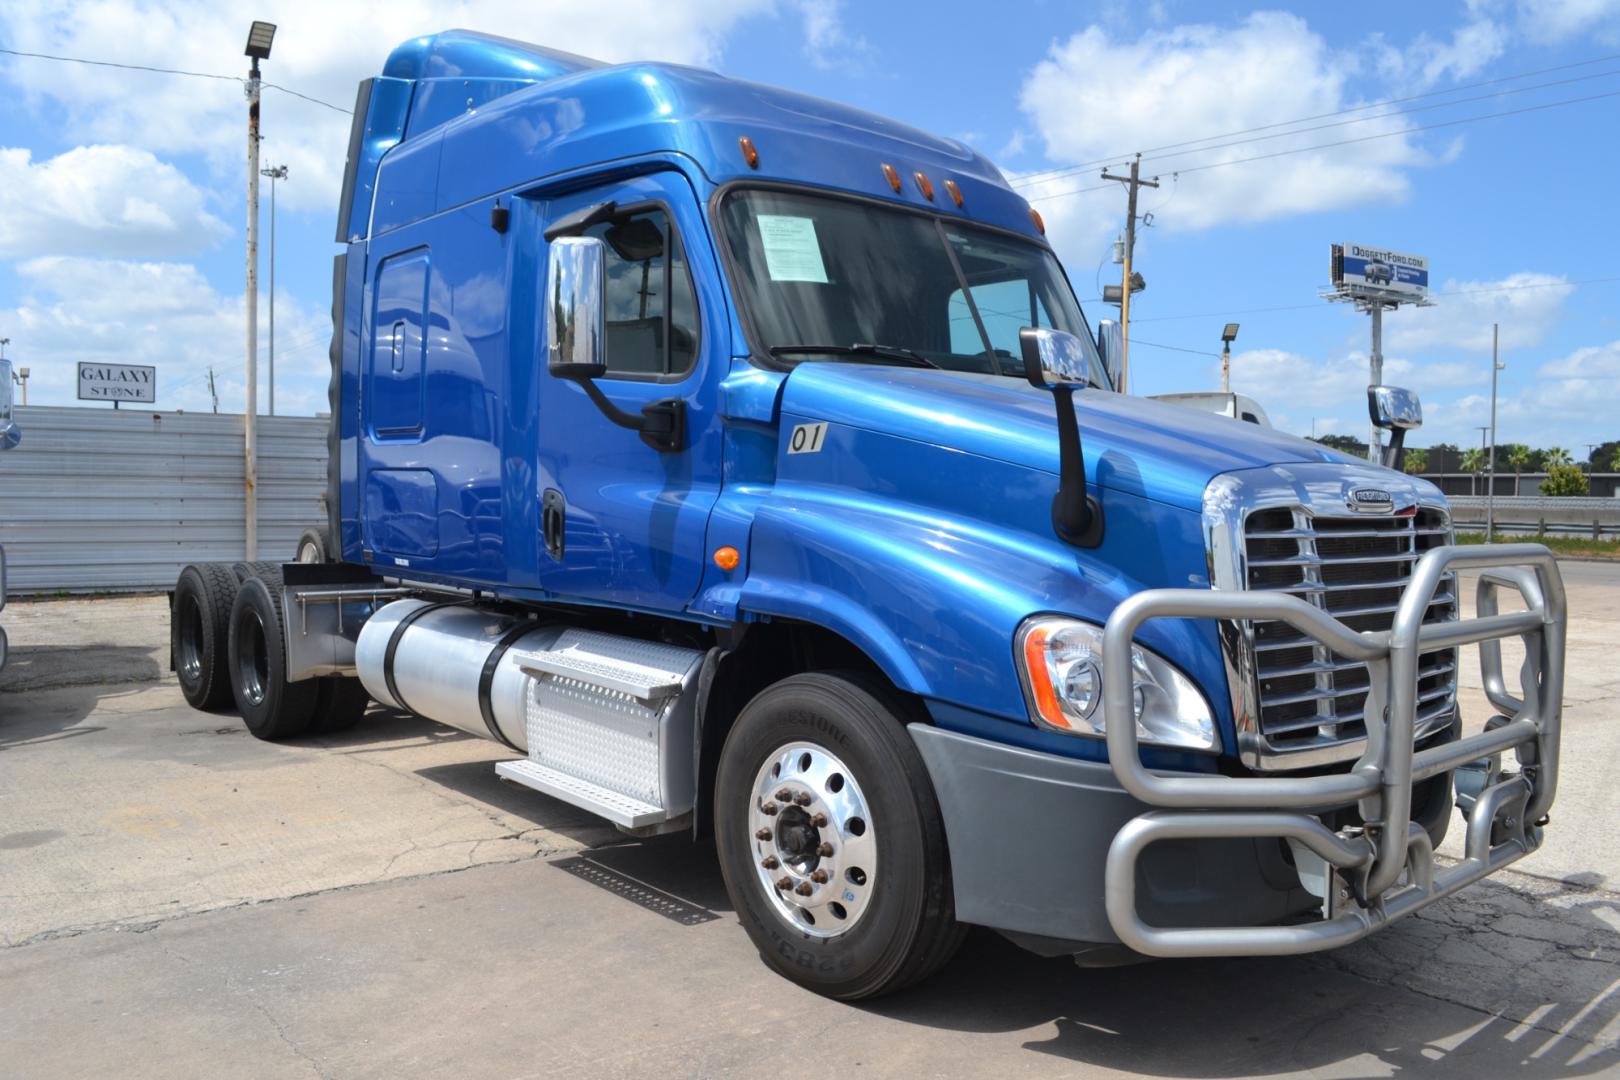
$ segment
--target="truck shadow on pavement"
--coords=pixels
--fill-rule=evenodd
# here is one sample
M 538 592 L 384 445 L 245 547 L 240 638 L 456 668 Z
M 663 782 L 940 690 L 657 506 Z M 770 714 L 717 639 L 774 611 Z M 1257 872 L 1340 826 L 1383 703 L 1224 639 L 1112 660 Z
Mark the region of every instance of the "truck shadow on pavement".
M 1159 961 L 1106 969 L 1079 969 L 1066 957 L 1038 958 L 989 931 L 976 928 L 952 964 L 910 991 L 854 1007 L 903 1023 L 966 1033 L 1035 1032 L 1024 1048 L 1091 1066 L 1154 1076 L 1219 1078 L 1322 1069 L 1349 1076 L 1578 1077 L 1607 1073 L 1620 1065 L 1620 904 L 1613 895 L 1545 886 L 1553 901 L 1491 880 L 1353 946 L 1313 957 Z M 731 912 L 710 843 L 695 852 L 682 835 L 605 846 L 584 853 L 595 864 L 711 913 Z

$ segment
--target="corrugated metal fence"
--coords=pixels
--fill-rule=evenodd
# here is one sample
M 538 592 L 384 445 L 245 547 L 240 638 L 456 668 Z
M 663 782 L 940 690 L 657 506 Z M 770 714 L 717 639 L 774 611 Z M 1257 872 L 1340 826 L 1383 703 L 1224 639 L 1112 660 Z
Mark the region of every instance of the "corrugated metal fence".
M 9 589 L 13 594 L 169 589 L 186 562 L 241 560 L 245 549 L 242 416 L 98 408 L 20 407 L 15 411 L 22 444 L 0 454 L 0 543 L 7 552 Z M 261 416 L 258 421 L 258 538 L 260 559 L 290 560 L 300 530 L 326 521 L 327 419 Z

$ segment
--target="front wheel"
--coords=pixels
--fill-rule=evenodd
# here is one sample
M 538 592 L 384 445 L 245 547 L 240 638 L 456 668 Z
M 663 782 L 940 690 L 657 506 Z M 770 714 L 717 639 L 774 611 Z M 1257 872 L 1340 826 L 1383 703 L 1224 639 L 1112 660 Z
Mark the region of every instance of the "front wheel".
M 930 780 L 888 689 L 854 675 L 819 674 L 795 675 L 765 690 L 747 706 L 729 734 L 719 764 L 715 794 L 717 845 L 728 892 L 741 920 L 766 962 L 791 980 L 826 996 L 849 1000 L 889 993 L 924 978 L 947 961 L 960 943 L 963 928 L 956 924 L 943 826 Z

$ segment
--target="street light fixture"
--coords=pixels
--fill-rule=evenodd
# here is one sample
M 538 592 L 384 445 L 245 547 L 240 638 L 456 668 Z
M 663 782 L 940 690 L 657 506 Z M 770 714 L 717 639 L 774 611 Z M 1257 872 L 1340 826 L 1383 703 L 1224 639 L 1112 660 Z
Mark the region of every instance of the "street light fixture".
M 1230 371 L 1230 345 L 1236 339 L 1239 329 L 1239 323 L 1226 323 L 1220 336 L 1223 343 L 1222 362 L 1222 393 L 1230 393 L 1229 379 Z
M 256 20 L 251 25 L 244 54 L 256 61 L 269 58 L 273 40 L 277 29 L 275 24 Z

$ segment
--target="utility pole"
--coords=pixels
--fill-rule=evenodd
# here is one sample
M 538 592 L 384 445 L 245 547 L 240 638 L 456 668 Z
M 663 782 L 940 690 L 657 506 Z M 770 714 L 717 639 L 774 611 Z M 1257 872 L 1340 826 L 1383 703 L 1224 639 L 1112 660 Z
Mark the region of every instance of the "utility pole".
M 275 415 L 274 387 L 275 367 L 275 319 L 276 223 L 276 181 L 287 177 L 287 166 L 261 168 L 260 174 L 270 179 L 272 211 L 271 218 L 269 265 L 268 350 L 268 411 L 271 416 Z
M 1482 455 L 1487 453 L 1487 434 L 1490 430 L 1490 425 L 1477 425 L 1476 429 L 1481 431 L 1481 447 Z M 1474 478 L 1477 480 L 1477 473 Z
M 1488 464 L 1487 517 L 1486 543 L 1492 543 L 1494 533 L 1494 510 L 1495 464 L 1497 442 L 1496 421 L 1498 373 L 1506 367 L 1498 360 L 1499 334 L 1499 324 L 1493 324 L 1492 376 L 1491 385 L 1490 444 Z
M 1141 156 L 1139 152 L 1131 163 L 1129 178 L 1112 175 L 1105 170 L 1101 175 L 1103 179 L 1124 183 L 1128 191 L 1128 201 L 1122 278 L 1121 315 L 1122 346 L 1120 392 L 1128 392 L 1129 354 L 1129 319 L 1138 190 L 1142 187 L 1159 188 L 1157 181 L 1144 181 L 1139 178 L 1139 169 Z
M 1230 393 L 1230 345 L 1236 338 L 1240 325 L 1236 323 L 1229 323 L 1224 326 L 1221 338 L 1223 345 L 1221 391 L 1224 395 Z
M 218 399 L 215 381 L 215 372 L 211 365 L 208 371 L 208 385 L 212 400 L 213 406 L 213 413 L 218 415 Z
M 248 104 L 248 183 L 246 241 L 246 382 L 244 424 L 244 465 L 245 557 L 249 562 L 257 559 L 256 485 L 257 331 L 258 193 L 259 181 L 260 101 L 261 87 L 259 61 L 269 57 L 276 28 L 273 23 L 253 21 L 244 54 L 252 59 L 249 76 L 245 87 Z
M 1383 384 L 1382 375 L 1382 320 L 1384 304 L 1381 300 L 1373 299 L 1368 306 L 1371 319 L 1371 350 L 1369 358 L 1370 378 L 1370 385 L 1379 386 Z M 1381 431 L 1374 423 L 1370 428 L 1369 449 L 1369 460 L 1375 463 L 1381 461 Z

